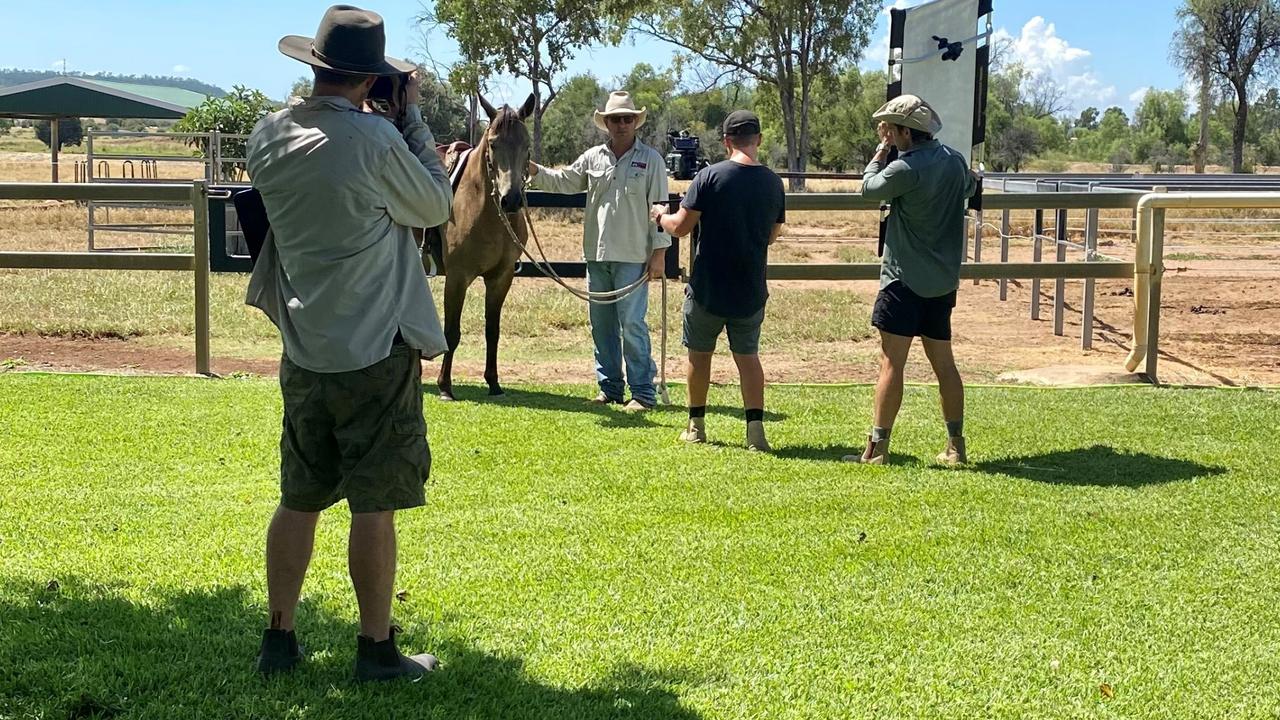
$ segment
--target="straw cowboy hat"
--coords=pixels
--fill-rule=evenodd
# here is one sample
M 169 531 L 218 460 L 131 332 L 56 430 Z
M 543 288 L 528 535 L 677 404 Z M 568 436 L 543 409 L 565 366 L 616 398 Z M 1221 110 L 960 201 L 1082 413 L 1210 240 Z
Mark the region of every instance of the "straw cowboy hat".
M 927 133 L 935 136 L 942 128 L 942 122 L 939 116 L 924 100 L 917 96 L 908 94 L 904 94 L 885 103 L 872 116 L 873 120 L 882 121 Z
M 614 91 L 610 95 L 603 111 L 595 110 L 593 117 L 594 124 L 603 131 L 608 132 L 606 118 L 613 116 L 630 115 L 636 116 L 635 126 L 637 129 L 645 124 L 647 113 L 647 107 L 637 111 L 629 92 L 623 91 Z
M 279 42 L 278 48 L 285 55 L 309 65 L 340 73 L 364 75 L 394 75 L 416 71 L 417 67 L 411 63 L 385 56 L 385 33 L 383 18 L 376 13 L 347 5 L 334 5 L 325 12 L 314 38 L 295 35 L 284 36 Z

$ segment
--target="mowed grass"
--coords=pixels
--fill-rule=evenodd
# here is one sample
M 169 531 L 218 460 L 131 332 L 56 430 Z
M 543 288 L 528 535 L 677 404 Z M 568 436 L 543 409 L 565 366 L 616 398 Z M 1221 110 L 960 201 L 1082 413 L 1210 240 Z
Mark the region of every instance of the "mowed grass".
M 942 435 L 932 388 L 911 387 L 893 438 L 899 464 L 881 469 L 840 464 L 839 455 L 856 450 L 871 404 L 869 388 L 773 388 L 769 395 L 772 457 L 743 452 L 735 388 L 713 390 L 708 447 L 680 447 L 674 439 L 684 416 L 677 408 L 638 416 L 583 405 L 589 387 L 523 387 L 496 403 L 467 386 L 456 403 L 425 402 L 434 461 L 428 507 L 401 514 L 397 617 L 407 648 L 437 651 L 444 670 L 418 683 L 362 688 L 351 683 L 356 611 L 345 568 L 346 511 L 335 508 L 323 519 L 298 623 L 311 660 L 294 675 L 263 683 L 250 672 L 265 614 L 262 535 L 276 501 L 279 392 L 269 381 L 94 377 L 8 373 L 0 382 L 0 717 L 579 718 L 860 718 L 864 717 L 1269 718 L 1280 712 L 1280 581 L 1280 492 L 1276 484 L 1280 398 L 1276 393 L 1137 388 L 1084 390 L 971 389 L 967 422 L 974 467 L 949 471 L 928 466 Z

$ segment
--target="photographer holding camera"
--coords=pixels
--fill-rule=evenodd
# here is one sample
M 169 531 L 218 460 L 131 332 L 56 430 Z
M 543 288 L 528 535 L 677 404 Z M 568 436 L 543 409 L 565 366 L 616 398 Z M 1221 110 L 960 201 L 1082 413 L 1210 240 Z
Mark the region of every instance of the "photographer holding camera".
M 361 612 L 355 673 L 360 681 L 420 676 L 438 664 L 432 655 L 404 656 L 398 651 L 390 617 L 396 562 L 395 511 L 423 505 L 431 461 L 422 407 L 420 358 L 443 354 L 446 344 L 410 228 L 438 226 L 448 220 L 452 199 L 450 186 L 419 108 L 416 66 L 384 56 L 385 34 L 381 16 L 349 6 L 332 6 L 325 14 L 314 39 L 289 35 L 279 42 L 281 52 L 314 68 L 314 95 L 259 122 L 248 142 L 248 167 L 272 228 L 251 277 L 246 303 L 262 309 L 280 329 L 284 350 L 279 371 L 284 417 L 281 439 L 281 500 L 267 532 L 266 562 L 270 624 L 264 633 L 257 667 L 264 675 L 289 670 L 304 658 L 294 633 L 294 614 L 310 559 L 319 512 L 345 498 L 352 514 L 347 562 Z M 362 111 L 375 85 L 388 87 L 368 104 L 375 112 Z

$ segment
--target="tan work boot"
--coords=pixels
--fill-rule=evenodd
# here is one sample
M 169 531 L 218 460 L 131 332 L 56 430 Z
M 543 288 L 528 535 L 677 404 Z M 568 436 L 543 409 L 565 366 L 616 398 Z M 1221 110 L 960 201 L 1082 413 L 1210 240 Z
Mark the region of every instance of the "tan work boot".
M 690 418 L 686 429 L 681 432 L 679 439 L 685 443 L 696 444 L 705 443 L 707 439 L 705 428 L 705 422 L 703 418 Z
M 764 428 L 763 422 L 757 420 L 747 421 L 746 436 L 746 445 L 749 450 L 763 452 L 771 452 L 771 447 L 767 440 Z
M 937 463 L 944 465 L 951 466 L 963 465 L 967 463 L 967 458 L 965 441 L 964 437 L 952 437 L 948 439 L 947 447 L 936 458 Z
M 849 462 L 876 465 L 883 465 L 887 463 L 889 456 L 889 439 L 884 439 L 878 442 L 873 442 L 872 436 L 868 433 L 866 446 L 862 454 L 858 455 L 846 455 L 841 459 L 845 462 Z
M 634 398 L 633 398 L 624 405 L 622 409 L 629 412 L 644 412 L 653 409 L 654 405 L 646 404 Z

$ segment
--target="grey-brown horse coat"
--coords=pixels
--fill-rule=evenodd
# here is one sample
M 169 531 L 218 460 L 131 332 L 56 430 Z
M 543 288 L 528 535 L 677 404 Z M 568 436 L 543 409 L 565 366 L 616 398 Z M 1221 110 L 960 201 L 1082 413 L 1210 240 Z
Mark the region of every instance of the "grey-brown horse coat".
M 453 400 L 452 359 L 460 340 L 460 321 L 467 290 L 478 276 L 484 278 L 486 359 L 484 377 L 491 395 L 503 394 L 498 378 L 497 357 L 502 307 L 510 288 L 527 234 L 521 196 L 529 154 L 529 135 L 523 121 L 532 114 L 534 99 L 532 94 L 518 112 L 507 106 L 495 111 L 481 96 L 480 101 L 490 119 L 490 125 L 466 164 L 454 197 L 453 211 L 444 233 L 444 329 L 448 347 L 437 379 L 441 398 Z M 508 226 L 514 231 L 519 244 L 513 241 Z M 501 213 L 505 210 L 507 219 L 504 223 Z

